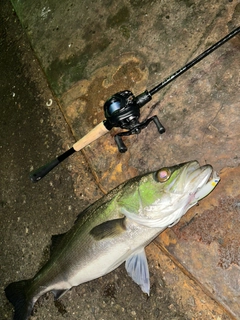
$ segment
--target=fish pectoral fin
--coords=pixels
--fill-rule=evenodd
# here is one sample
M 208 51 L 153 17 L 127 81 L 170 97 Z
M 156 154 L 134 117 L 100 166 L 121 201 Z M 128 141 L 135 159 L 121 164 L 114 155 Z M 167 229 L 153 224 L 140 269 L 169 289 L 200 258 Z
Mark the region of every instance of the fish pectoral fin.
M 54 300 L 57 300 L 63 296 L 69 289 L 64 289 L 62 290 L 51 290 L 51 292 L 52 292 L 54 296 Z
M 125 221 L 125 216 L 124 218 L 116 219 L 107 221 L 93 228 L 90 232 L 91 235 L 93 236 L 95 240 L 101 240 L 108 237 L 114 237 L 120 234 L 126 230 Z
M 140 286 L 143 292 L 148 294 L 149 296 L 150 290 L 150 282 L 148 264 L 144 248 L 141 249 L 141 250 L 137 252 L 132 255 L 126 260 L 125 267 L 128 274 L 133 280 L 136 283 Z

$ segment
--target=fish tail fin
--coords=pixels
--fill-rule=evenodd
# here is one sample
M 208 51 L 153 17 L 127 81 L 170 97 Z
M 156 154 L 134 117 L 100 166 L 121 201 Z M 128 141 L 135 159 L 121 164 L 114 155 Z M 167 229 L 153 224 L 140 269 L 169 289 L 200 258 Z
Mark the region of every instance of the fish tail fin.
M 14 315 L 13 320 L 28 320 L 31 315 L 34 304 L 33 299 L 31 298 L 29 299 L 27 295 L 27 289 L 31 282 L 31 278 L 30 280 L 26 280 L 10 283 L 5 289 L 5 293 L 8 300 L 13 304 L 14 308 Z

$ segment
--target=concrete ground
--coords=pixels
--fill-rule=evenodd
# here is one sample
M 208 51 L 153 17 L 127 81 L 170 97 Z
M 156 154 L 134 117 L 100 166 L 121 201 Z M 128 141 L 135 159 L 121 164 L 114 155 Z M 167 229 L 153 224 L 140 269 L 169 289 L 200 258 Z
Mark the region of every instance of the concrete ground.
M 220 184 L 213 193 L 194 208 L 173 228 L 165 232 L 147 248 L 152 286 L 150 299 L 146 298 L 126 274 L 122 266 L 108 276 L 75 288 L 54 305 L 52 295 L 47 295 L 37 303 L 32 319 L 179 319 L 240 319 L 239 297 L 240 293 L 240 233 L 239 206 L 240 200 L 239 137 L 240 36 L 235 37 L 156 95 L 153 100 L 140 111 L 142 119 L 156 114 L 166 128 L 166 133 L 160 137 L 152 124 L 139 135 L 123 139 L 129 151 L 121 155 L 115 145 L 112 132 L 71 157 L 37 184 L 32 184 L 28 178 L 29 171 L 44 164 L 67 149 L 96 125 L 104 119 L 103 104 L 114 93 L 124 89 L 132 90 L 136 95 L 154 86 L 239 25 L 240 1 L 150 1 L 126 0 L 118 3 L 106 0 L 90 2 L 44 0 L 39 2 L 12 0 L 14 12 L 9 2 L 1 4 L 3 20 L 1 27 L 1 94 L 3 98 L 1 122 L 1 188 L 2 192 L 1 207 L 2 234 L 1 247 L 1 284 L 3 289 L 9 282 L 33 276 L 46 257 L 51 235 L 63 232 L 71 226 L 78 212 L 123 181 L 138 174 L 161 167 L 195 159 L 201 163 L 210 162 L 221 177 Z M 4 320 L 11 317 L 11 305 L 2 296 L 0 312 Z M 23 29 L 19 26 L 18 17 L 21 22 Z

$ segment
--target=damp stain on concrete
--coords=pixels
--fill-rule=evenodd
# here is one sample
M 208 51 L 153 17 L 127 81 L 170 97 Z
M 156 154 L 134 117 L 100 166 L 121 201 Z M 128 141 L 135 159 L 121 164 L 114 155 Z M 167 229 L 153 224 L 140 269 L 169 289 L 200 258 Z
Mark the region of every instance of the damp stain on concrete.
M 116 27 L 117 27 L 125 23 L 129 23 L 130 16 L 130 12 L 128 8 L 129 7 L 123 6 L 125 7 L 120 8 L 115 15 L 110 15 L 107 19 L 106 24 L 107 28 Z
M 76 82 L 80 79 L 86 78 L 86 67 L 88 63 L 89 59 L 96 55 L 100 52 L 103 52 L 109 45 L 111 41 L 107 37 L 103 36 L 102 37 L 97 39 L 98 40 L 87 42 L 83 50 L 71 55 L 67 58 L 63 60 L 59 58 L 54 59 L 46 70 L 46 75 L 55 93 L 59 96 L 70 88 L 72 84 Z
M 128 89 L 134 86 L 144 87 L 143 85 L 147 78 L 148 73 L 142 61 L 135 57 L 127 56 L 122 58 L 122 62 L 119 64 L 109 66 L 98 70 L 89 81 L 84 80 L 79 82 L 62 97 L 63 105 L 68 121 L 73 122 L 73 129 L 78 139 L 82 136 L 95 125 L 103 120 L 103 106 L 105 101 L 116 92 Z M 84 127 L 78 125 L 84 118 Z

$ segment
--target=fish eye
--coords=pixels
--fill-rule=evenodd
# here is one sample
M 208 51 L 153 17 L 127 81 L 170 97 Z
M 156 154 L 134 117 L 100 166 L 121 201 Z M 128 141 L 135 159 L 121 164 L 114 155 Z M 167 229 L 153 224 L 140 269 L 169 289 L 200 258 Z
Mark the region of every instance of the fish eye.
M 161 183 L 166 181 L 170 178 L 171 174 L 171 170 L 168 168 L 164 168 L 160 169 L 158 172 L 157 170 L 156 176 L 156 180 L 157 182 L 161 182 Z

